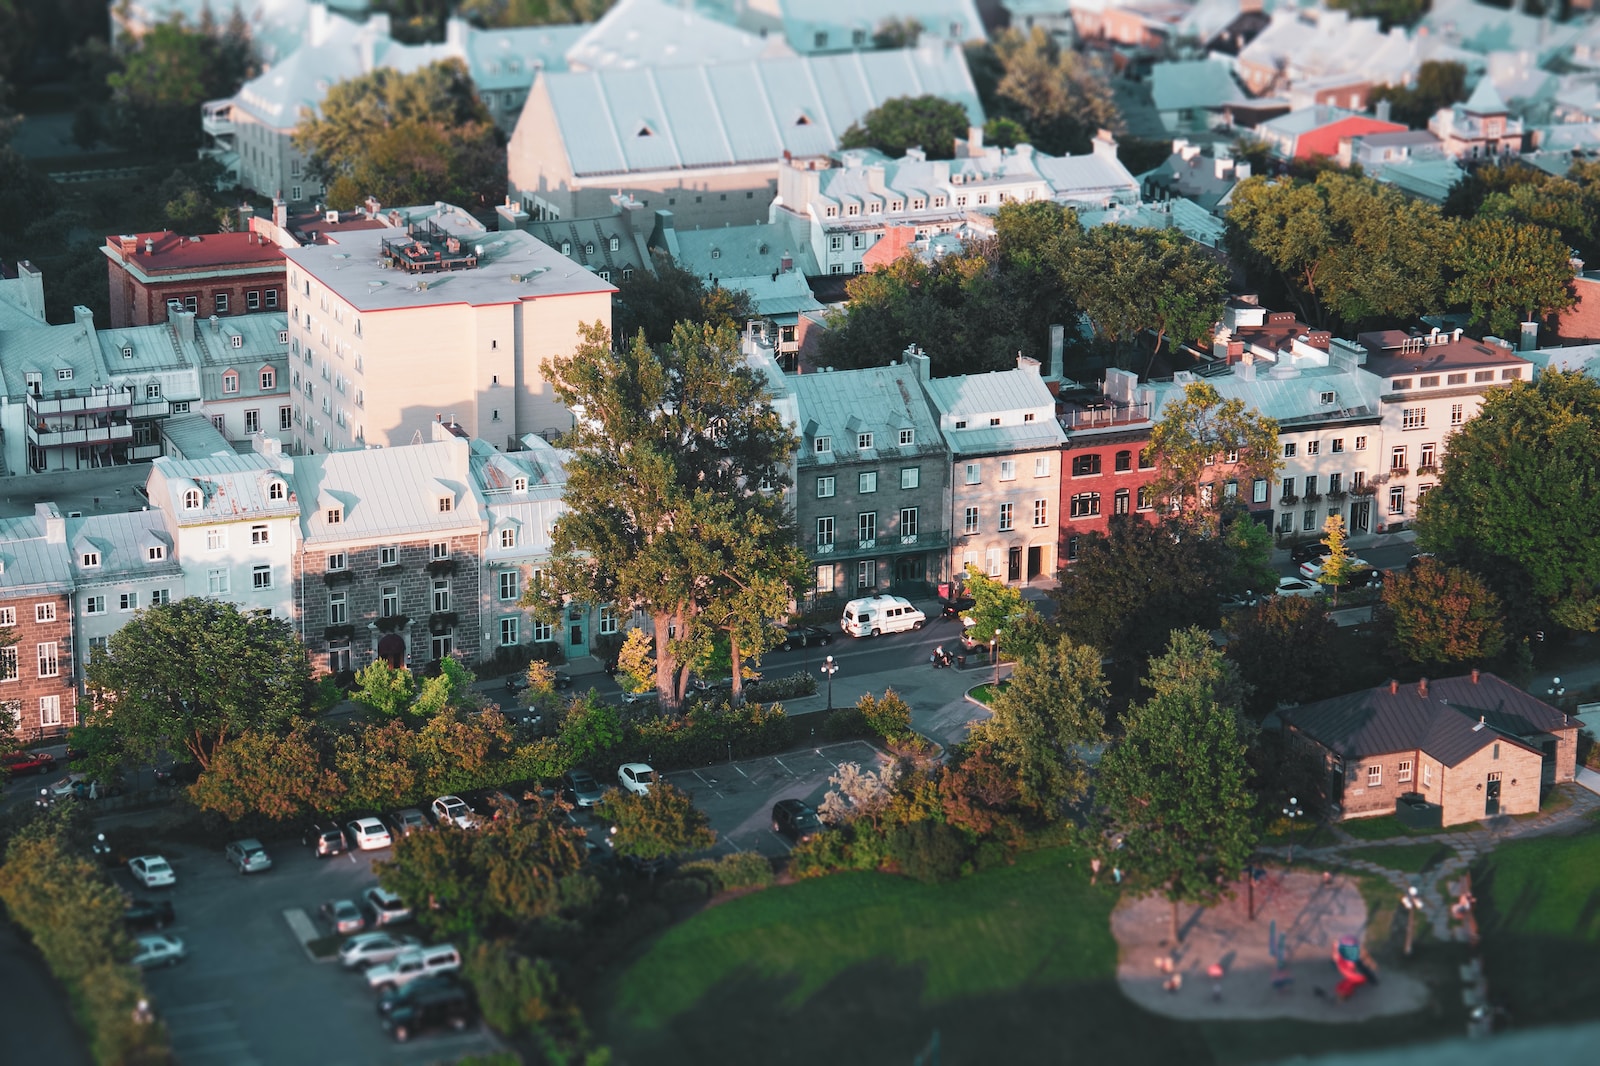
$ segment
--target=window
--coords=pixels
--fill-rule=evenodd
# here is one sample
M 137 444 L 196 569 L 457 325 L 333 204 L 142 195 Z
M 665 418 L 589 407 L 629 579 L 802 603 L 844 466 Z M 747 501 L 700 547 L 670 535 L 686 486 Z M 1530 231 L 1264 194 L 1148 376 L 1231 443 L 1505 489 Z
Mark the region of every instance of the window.
M 1331 442 L 1331 451 L 1334 453 L 1342 453 L 1344 450 L 1344 438 L 1333 438 Z
M 1139 456 L 1138 469 L 1143 470 L 1154 469 L 1155 465 L 1155 457 L 1153 453 L 1141 450 Z
M 819 549 L 831 549 L 834 544 L 834 520 L 832 516 L 817 518 L 817 529 L 816 542 Z
M 833 235 L 830 239 L 830 250 L 835 251 L 840 251 L 843 247 L 843 237 L 840 235 Z
M 229 300 L 228 293 L 218 293 L 214 294 L 214 299 L 215 313 L 220 314 L 227 313 L 229 306 Z
M 1033 503 L 1033 526 L 1037 528 L 1043 527 L 1047 525 L 1048 515 L 1048 502 L 1044 499 L 1036 499 Z
M 858 451 L 865 451 L 874 448 L 874 435 L 870 432 L 863 432 L 858 434 L 857 445 Z
M 40 725 L 44 727 L 60 726 L 62 722 L 60 694 L 54 694 L 39 697 Z
M 1407 469 L 1407 446 L 1396 446 L 1391 449 L 1391 455 L 1390 470 L 1404 473 Z
M 183 298 L 183 303 L 186 311 L 192 314 L 197 313 L 198 303 L 198 296 L 188 296 Z M 130 350 L 125 348 L 124 351 L 125 355 L 130 354 Z
M 1114 509 L 1113 513 L 1117 515 L 1127 515 L 1129 512 L 1130 500 L 1130 492 L 1126 489 L 1119 489 L 1114 494 Z
M 297 202 L 303 200 L 303 189 L 301 185 L 293 185 L 291 188 L 291 200 Z
M 398 549 L 393 546 L 380 547 L 380 566 L 386 567 L 398 565 Z
M 330 592 L 328 604 L 328 625 L 342 625 L 348 623 L 348 593 L 341 590 Z
M 325 510 L 325 522 L 330 525 L 342 523 L 342 508 L 338 507 L 332 507 Z
M 980 465 L 975 463 L 968 463 L 965 467 L 965 483 L 969 485 L 975 485 L 980 483 Z
M 528 486 L 528 479 L 525 477 L 518 477 L 513 479 L 513 488 L 515 493 L 526 493 Z
M 898 442 L 901 447 L 912 446 L 915 442 L 915 429 L 900 429 L 898 436 Z
M 1068 561 L 1076 561 L 1079 556 L 1080 541 L 1081 539 L 1078 535 L 1068 536 L 1066 548 L 1066 557 Z
M 876 535 L 876 512 L 860 512 L 858 516 L 858 540 L 864 545 L 875 543 Z
M 58 381 L 72 380 L 74 372 L 72 368 L 57 368 Z
M 1070 518 L 1076 518 L 1092 517 L 1100 514 L 1100 493 L 1084 493 L 1071 496 L 1070 504 Z
M 816 478 L 816 494 L 817 498 L 830 498 L 835 495 L 836 487 L 836 480 L 834 476 L 825 476 Z
M 252 588 L 260 590 L 272 588 L 272 575 L 270 565 L 256 565 L 253 569 L 252 580 Z
M 244 415 L 244 420 L 245 430 L 247 434 L 252 434 L 259 433 L 261 429 L 260 412 L 257 410 L 247 410 Z
M 1338 494 L 1342 488 L 1342 473 L 1333 473 L 1329 475 L 1329 486 L 1328 491 L 1330 495 Z
M 1317 512 L 1315 508 L 1308 508 L 1304 510 L 1302 518 L 1302 530 L 1307 532 L 1312 531 L 1318 527 L 1316 522 Z
M 918 488 L 920 483 L 920 468 L 916 467 L 901 468 L 900 477 L 900 486 L 902 490 L 910 490 Z
M 1424 788 L 1431 788 L 1432 780 L 1432 764 L 1424 763 L 1423 768 L 1422 782 Z
M 208 593 L 213 596 L 220 595 L 226 595 L 229 591 L 229 572 L 225 569 L 213 569 L 208 572 Z
M 221 414 L 212 416 L 211 421 L 219 433 L 226 433 L 226 416 Z
M 101 558 L 99 552 L 86 552 L 81 555 L 82 566 L 86 568 L 98 568 L 101 564 Z
M 1432 468 L 1436 468 L 1436 443 L 1429 443 L 1421 444 L 1419 460 L 1419 470 Z
M 150 596 L 150 602 L 152 606 L 167 605 L 170 601 L 169 589 L 156 589 L 151 591 Z
M 1411 389 L 1413 385 L 1413 380 L 1409 378 L 1402 378 L 1391 380 L 1391 387 L 1393 390 L 1400 391 Z
M 275 309 L 278 307 L 279 295 L 276 289 L 270 289 L 265 291 L 265 305 L 267 309 Z M 286 340 L 286 334 L 280 331 L 280 342 Z
M 499 623 L 499 631 L 500 645 L 504 647 L 515 646 L 519 641 L 519 627 L 520 619 L 514 616 L 500 618 Z
M 56 621 L 57 615 L 56 606 L 53 602 L 35 604 L 35 622 L 42 624 Z
M 380 590 L 380 600 L 379 613 L 381 617 L 394 617 L 399 614 L 400 604 L 399 585 L 383 585 Z
M 183 506 L 184 510 L 198 510 L 201 506 L 201 495 L 198 490 L 191 489 L 184 491 L 183 500 Z
M 814 445 L 814 450 L 816 454 L 828 454 L 832 452 L 831 440 L 831 436 L 820 436 L 815 438 Z
M 84 613 L 89 615 L 106 613 L 105 597 L 102 595 L 87 596 L 84 602 Z
M 1425 388 L 1438 387 L 1440 379 L 1438 375 L 1421 376 L 1420 383 L 1421 387 Z
M 450 513 L 453 509 L 453 498 L 448 496 L 442 496 L 437 498 L 437 509 L 439 513 Z
M 451 586 L 448 579 L 437 579 L 432 582 L 432 608 L 435 613 L 448 612 L 450 608 L 451 598 Z
M 190 412 L 191 406 L 190 401 L 174 401 L 171 405 L 171 412 L 174 414 L 185 414 Z M 136 431 L 139 428 L 136 424 Z
M 293 425 L 290 406 L 281 406 L 279 409 L 279 430 L 286 431 L 291 429 Z
M 1117 472 L 1126 472 L 1131 470 L 1132 466 L 1132 455 L 1131 451 L 1124 450 L 1116 452 L 1114 462 L 1114 470 Z
M 333 572 L 344 571 L 347 567 L 347 555 L 343 552 L 331 552 L 326 555 L 325 570 L 328 572 Z
M 1426 408 L 1422 407 L 1402 408 L 1402 428 L 1408 430 L 1426 428 Z
M 1363 435 L 1359 435 L 1355 437 L 1354 450 L 1359 451 L 1366 450 L 1367 444 L 1367 437 Z
M 860 473 L 858 481 L 859 492 L 864 494 L 869 493 L 873 493 L 877 491 L 877 471 L 866 471 Z
M 1388 514 L 1393 515 L 1403 515 L 1405 508 L 1405 490 L 1403 486 L 1392 486 L 1389 491 L 1389 501 Z
M 1263 503 L 1267 502 L 1268 494 L 1268 484 L 1266 480 L 1257 478 L 1253 481 L 1252 490 L 1252 502 L 1257 503 Z
M 1034 475 L 1037 478 L 1050 476 L 1051 470 L 1051 461 L 1049 456 L 1038 456 L 1035 458 Z
M 1016 479 L 1016 464 L 1014 460 L 1002 460 L 1000 464 L 1000 471 L 999 480 L 1003 482 L 1006 481 L 1011 481 Z
M 14 607 L 0 607 L 0 626 L 8 627 L 12 627 L 16 625 L 16 613 Z
M 1015 504 L 1007 502 L 999 505 L 998 531 L 1003 532 L 1012 531 L 1014 527 L 1014 520 Z
M 1501 380 L 1520 380 L 1520 374 L 1521 368 L 1508 368 L 1501 371 Z
M 1297 452 L 1297 444 L 1294 442 L 1287 442 L 1283 444 L 1282 453 L 1284 458 L 1292 458 L 1296 456 Z
M 256 524 L 251 526 L 251 543 L 254 545 L 261 545 L 270 543 L 270 534 L 269 527 L 264 524 Z
M 1474 383 L 1492 382 L 1494 378 L 1494 372 L 1491 370 L 1484 370 L 1474 372 Z
M 861 560 L 857 566 L 857 586 L 859 590 L 869 590 L 876 589 L 876 560 Z
M 1458 426 L 1464 423 L 1464 408 L 1462 404 L 1458 403 L 1452 405 L 1450 416 L 1450 425 Z
M 13 646 L 0 648 L 0 682 L 11 682 L 19 680 L 19 658 L 17 648 Z
M 816 589 L 819 594 L 829 594 L 835 591 L 836 570 L 831 564 L 817 567 L 816 574 Z
M 1155 499 L 1153 490 L 1148 486 L 1141 486 L 1137 489 L 1136 506 L 1137 511 L 1148 511 L 1154 508 Z
M 430 553 L 433 560 L 444 560 L 450 558 L 450 550 L 448 542 L 442 541 L 431 543 Z
M 979 531 L 979 508 L 975 506 L 967 506 L 964 510 L 964 535 L 976 535 Z
M 58 646 L 56 642 L 45 642 L 37 645 L 37 676 L 43 678 L 59 676 L 59 669 Z
M 900 512 L 900 531 L 902 538 L 913 538 L 913 542 L 918 533 L 918 527 L 919 519 L 918 508 L 902 508 Z
M 1073 477 L 1077 477 L 1097 475 L 1101 473 L 1101 456 L 1097 454 L 1088 454 L 1073 457 L 1071 469 Z M 1120 456 L 1128 453 L 1119 453 Z
M 1367 787 L 1372 788 L 1381 786 L 1382 782 L 1382 769 L 1381 765 L 1371 765 L 1367 767 Z
M 503 570 L 498 573 L 498 593 L 500 601 L 512 601 L 518 599 L 520 594 L 520 573 L 516 570 Z
M 552 623 L 540 622 L 536 620 L 533 625 L 533 640 L 536 642 L 547 643 L 553 640 L 554 631 Z
M 263 391 L 272 391 L 275 387 L 275 382 L 276 378 L 274 370 L 269 368 L 261 370 L 259 376 L 260 389 Z
M 1320 441 L 1314 440 L 1306 442 L 1306 456 L 1316 456 L 1320 454 Z
M 247 310 L 252 311 L 260 310 L 261 298 L 260 290 L 251 290 L 246 292 Z
M 615 634 L 619 631 L 621 614 L 616 604 L 601 606 L 599 614 L 599 625 L 598 630 L 601 635 L 608 635 Z
M 1408 783 L 1412 780 L 1413 768 L 1413 763 L 1409 760 L 1403 760 L 1398 762 L 1397 767 L 1396 779 L 1397 783 Z

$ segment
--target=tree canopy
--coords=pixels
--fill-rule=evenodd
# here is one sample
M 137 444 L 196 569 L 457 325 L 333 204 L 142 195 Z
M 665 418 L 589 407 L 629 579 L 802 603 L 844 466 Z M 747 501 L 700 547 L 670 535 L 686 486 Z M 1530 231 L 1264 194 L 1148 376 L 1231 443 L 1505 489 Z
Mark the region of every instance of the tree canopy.
M 1319 598 L 1269 595 L 1252 607 L 1224 617 L 1223 627 L 1228 639 L 1225 655 L 1237 666 L 1241 680 L 1249 687 L 1242 707 L 1254 720 L 1261 720 L 1280 703 L 1300 703 L 1326 694 L 1334 681 L 1335 664 L 1329 649 L 1337 628 Z
M 118 67 L 107 76 L 114 118 L 110 126 L 115 140 L 123 146 L 146 151 L 190 156 L 202 137 L 196 112 L 206 100 L 230 96 L 258 70 L 247 25 L 237 8 L 225 27 L 217 27 L 207 10 L 199 25 L 191 28 L 177 15 L 137 36 L 123 35 L 117 48 Z
M 636 271 L 631 278 L 622 280 L 613 299 L 612 333 L 618 343 L 630 343 L 641 330 L 648 342 L 655 345 L 668 343 L 677 322 L 690 321 L 739 330 L 752 315 L 752 304 L 748 292 L 707 285 L 705 280 L 678 266 L 667 254 L 657 251 L 653 256 L 654 271 Z
M 985 112 L 993 119 L 1014 122 L 1040 151 L 1055 155 L 1087 152 L 1098 128 L 1119 132 L 1124 125 L 1110 86 L 1108 69 L 1096 55 L 1062 47 L 1040 27 L 1026 34 L 1011 28 L 995 36 L 992 42 L 968 45 L 967 56 Z
M 597 815 L 614 823 L 611 842 L 617 856 L 648 862 L 671 858 L 710 847 L 716 842 L 716 834 L 709 828 L 706 814 L 694 806 L 687 794 L 663 781 L 658 781 L 644 794 L 616 790 L 609 791 L 596 809 Z
M 1479 413 L 1452 435 L 1437 487 L 1426 495 L 1418 513 L 1419 544 L 1447 560 L 1488 576 L 1523 632 L 1538 628 L 1544 618 L 1583 632 L 1600 629 L 1600 384 L 1580 373 L 1548 370 L 1534 383 L 1519 382 L 1486 395 Z
M 476 93 L 464 62 L 452 57 L 407 74 L 385 66 L 330 87 L 317 115 L 306 112 L 293 138 L 297 148 L 309 156 L 308 172 L 327 186 L 327 203 L 342 209 L 353 208 L 370 195 L 386 203 L 415 203 L 441 200 L 466 206 L 498 203 L 505 190 L 505 154 L 502 137 Z
M 1459 62 L 1429 60 L 1421 64 L 1414 85 L 1374 86 L 1368 97 L 1372 104 L 1387 99 L 1391 105 L 1391 116 L 1394 121 L 1418 129 L 1423 129 L 1439 110 L 1467 99 L 1466 68 Z M 1361 0 L 1371 6 L 1408 7 L 1420 12 L 1422 0 Z
M 1151 359 L 1167 344 L 1174 346 L 1208 334 L 1221 315 L 1227 292 L 1227 270 L 1199 246 L 1175 230 L 1154 230 L 1107 224 L 1088 230 L 1073 248 L 1066 286 L 1101 338 L 1110 341 L 1119 366 L 1122 344 L 1152 333 Z M 1149 374 L 1148 360 L 1142 369 Z
M 1157 497 L 1176 502 L 1187 513 L 1214 514 L 1257 479 L 1271 480 L 1280 466 L 1277 422 L 1252 411 L 1239 398 L 1224 399 L 1214 386 L 1202 380 L 1187 384 L 1181 399 L 1166 402 L 1144 451 L 1145 458 L 1154 460 L 1158 473 L 1149 486 Z
M 92 659 L 87 670 L 88 688 L 96 694 L 85 717 L 88 725 L 103 725 L 120 738 L 127 755 L 148 762 L 162 752 L 184 750 L 205 767 L 218 747 L 244 731 L 275 731 L 304 708 L 310 676 L 305 651 L 286 619 L 242 613 L 234 604 L 203 597 L 191 597 L 145 609 L 109 638 L 105 650 Z
M 929 160 L 953 159 L 955 139 L 966 137 L 970 120 L 966 110 L 962 105 L 933 94 L 914 97 L 898 97 L 887 100 L 844 131 L 839 142 L 841 148 L 875 148 L 892 158 L 902 157 L 908 148 L 921 147 Z
M 1380 608 L 1374 612 L 1374 621 L 1386 647 L 1400 660 L 1435 672 L 1486 664 L 1504 650 L 1506 641 L 1500 600 L 1482 579 L 1469 571 L 1441 563 L 1436 559 L 1424 558 L 1406 572 L 1392 573 L 1385 581 Z
M 1479 218 L 1460 225 L 1451 248 L 1452 279 L 1448 290 L 1449 301 L 1469 309 L 1475 321 L 1490 332 L 1504 336 L 1516 335 L 1523 320 L 1539 320 L 1576 302 L 1571 287 L 1574 274 L 1569 249 L 1560 232 L 1544 225 L 1503 218 Z

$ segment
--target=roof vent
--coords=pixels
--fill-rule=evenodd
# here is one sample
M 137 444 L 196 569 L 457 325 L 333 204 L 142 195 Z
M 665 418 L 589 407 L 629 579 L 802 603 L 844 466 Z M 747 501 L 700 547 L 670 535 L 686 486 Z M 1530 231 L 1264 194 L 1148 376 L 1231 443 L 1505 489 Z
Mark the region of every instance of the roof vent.
M 1486 721 L 1484 716 L 1480 715 L 1479 721 L 1473 728 L 1472 726 L 1474 732 L 1483 730 L 1486 726 Z

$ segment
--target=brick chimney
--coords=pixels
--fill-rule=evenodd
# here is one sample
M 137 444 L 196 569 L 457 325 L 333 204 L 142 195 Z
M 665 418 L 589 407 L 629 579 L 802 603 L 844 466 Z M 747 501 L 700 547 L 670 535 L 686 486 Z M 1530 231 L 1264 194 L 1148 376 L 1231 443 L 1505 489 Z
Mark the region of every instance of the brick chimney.
M 1471 683 L 1475 685 L 1479 683 L 1480 671 L 1476 668 L 1472 669 L 1470 676 L 1471 678 Z
M 1389 682 L 1389 690 L 1390 694 L 1396 694 L 1398 689 L 1398 681 L 1392 678 Z
M 1419 697 L 1423 698 L 1427 698 L 1428 694 L 1428 680 L 1424 677 L 1419 680 L 1417 689 Z

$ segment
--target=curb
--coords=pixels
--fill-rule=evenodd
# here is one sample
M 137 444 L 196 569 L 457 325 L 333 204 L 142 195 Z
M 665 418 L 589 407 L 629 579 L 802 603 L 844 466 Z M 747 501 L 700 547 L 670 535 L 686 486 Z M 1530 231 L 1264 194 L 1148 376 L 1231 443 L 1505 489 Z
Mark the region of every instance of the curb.
M 318 930 L 302 908 L 292 908 L 282 911 L 283 916 L 291 931 L 295 936 L 308 960 L 317 964 L 329 963 L 334 961 L 335 956 L 320 958 L 311 952 L 309 945 L 311 941 L 319 939 Z

